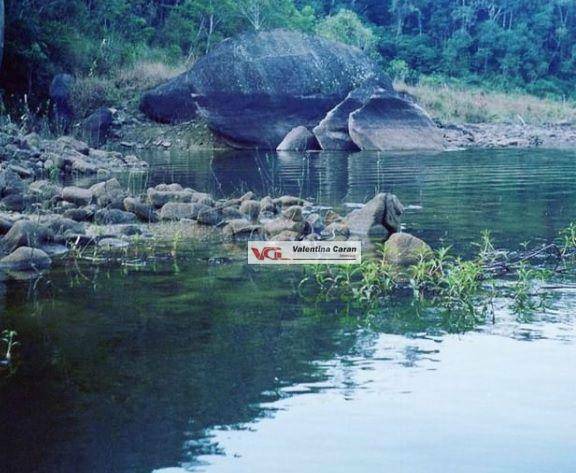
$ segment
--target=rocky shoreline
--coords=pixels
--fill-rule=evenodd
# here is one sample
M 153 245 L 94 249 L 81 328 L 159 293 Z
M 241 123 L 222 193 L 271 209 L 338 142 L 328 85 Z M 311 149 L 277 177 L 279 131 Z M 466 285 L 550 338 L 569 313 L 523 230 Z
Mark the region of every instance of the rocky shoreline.
M 438 123 L 448 150 L 461 149 L 522 149 L 539 148 L 562 149 L 576 147 L 576 124 L 564 123 L 537 125 L 501 123 L 476 123 L 470 124 Z M 149 121 L 142 115 L 126 126 L 119 129 L 118 136 L 112 142 L 125 149 L 169 150 L 182 151 L 231 149 L 214 135 L 202 122 L 194 121 L 171 125 L 161 124 Z M 139 135 L 146 137 L 143 141 L 137 141 Z
M 0 133 L 0 209 L 0 269 L 35 272 L 49 268 L 55 258 L 63 257 L 73 249 L 95 247 L 102 251 L 112 251 L 129 247 L 136 241 L 151 235 L 152 226 L 166 222 L 178 222 L 195 227 L 215 229 L 223 240 L 232 241 L 251 239 L 284 241 L 307 240 L 340 240 L 375 237 L 384 239 L 400 229 L 400 217 L 404 211 L 402 205 L 393 194 L 378 194 L 368 203 L 344 216 L 295 196 L 257 196 L 251 191 L 237 198 L 217 199 L 211 195 L 173 183 L 159 184 L 138 195 L 130 194 L 111 173 L 125 171 L 144 171 L 148 165 L 135 156 L 91 148 L 88 144 L 68 136 L 44 140 L 34 133 L 22 136 L 15 127 L 9 126 Z M 88 177 L 87 184 L 65 185 L 72 177 Z

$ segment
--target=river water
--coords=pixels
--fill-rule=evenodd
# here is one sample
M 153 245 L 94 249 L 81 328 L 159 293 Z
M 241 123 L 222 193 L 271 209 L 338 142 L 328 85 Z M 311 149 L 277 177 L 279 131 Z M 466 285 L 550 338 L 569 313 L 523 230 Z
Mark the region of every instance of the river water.
M 453 326 L 433 310 L 420 312 L 409 299 L 393 300 L 375 315 L 350 312 L 340 304 L 320 304 L 297 291 L 302 274 L 298 268 L 251 268 L 225 247 L 208 242 L 182 242 L 176 257 L 137 267 L 84 263 L 60 265 L 38 281 L 5 281 L 1 286 L 0 327 L 17 330 L 21 344 L 18 371 L 0 383 L 0 469 L 1 473 L 149 473 L 156 469 L 178 467 L 194 472 L 407 473 L 571 473 L 576 471 L 576 283 L 549 286 L 549 307 L 519 316 L 497 302 L 495 317 L 473 327 Z M 546 150 L 504 151 L 484 150 L 425 155 L 344 154 L 282 155 L 259 153 L 185 154 L 157 153 L 148 157 L 152 167 L 147 175 L 122 176 L 136 190 L 159 182 L 175 182 L 224 197 L 253 189 L 258 195 L 292 193 L 341 210 L 367 200 L 378 191 L 395 192 L 406 206 L 405 228 L 437 247 L 451 245 L 454 253 L 467 254 L 484 229 L 492 230 L 497 247 L 512 248 L 553 239 L 559 230 L 576 219 L 576 152 Z

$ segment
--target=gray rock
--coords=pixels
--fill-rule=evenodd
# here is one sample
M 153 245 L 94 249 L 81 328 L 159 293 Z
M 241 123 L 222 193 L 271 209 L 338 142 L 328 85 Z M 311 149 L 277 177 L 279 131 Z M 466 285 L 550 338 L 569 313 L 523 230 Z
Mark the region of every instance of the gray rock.
M 247 215 L 250 219 L 254 221 L 258 219 L 258 216 L 260 212 L 260 202 L 255 200 L 244 200 L 241 204 L 239 210 L 242 214 Z
M 63 187 L 61 196 L 63 200 L 73 203 L 79 206 L 88 205 L 91 203 L 94 197 L 93 193 L 90 189 L 86 189 L 74 186 Z
M 433 255 L 433 251 L 428 244 L 414 236 L 407 233 L 395 233 L 389 237 L 384 246 L 383 255 L 383 260 L 388 263 L 399 265 L 412 265 L 417 263 L 423 259 L 429 258 Z
M 325 227 L 322 231 L 321 235 L 323 239 L 332 240 L 347 239 L 350 235 L 350 229 L 347 224 L 340 222 L 333 222 Z
M 353 211 L 345 217 L 345 222 L 350 229 L 351 233 L 355 234 L 379 237 L 386 237 L 400 229 L 400 217 L 404 210 L 403 206 L 395 195 L 387 193 L 378 194 L 361 208 Z
M 303 216 L 302 207 L 298 205 L 294 205 L 289 207 L 282 211 L 282 216 L 287 219 L 290 220 L 297 222 L 301 222 L 304 220 Z
M 10 216 L 6 214 L 0 214 L 0 234 L 4 235 L 5 234 L 11 229 L 14 224 L 15 220 Z
M 68 209 L 63 213 L 63 217 L 73 220 L 77 222 L 84 222 L 92 219 L 94 215 L 93 211 L 86 208 L 75 208 L 73 209 Z
M 9 169 L 4 170 L 0 171 L 0 196 L 3 197 L 10 195 L 17 194 L 23 194 L 26 190 L 26 185 L 18 174 L 13 171 Z
M 62 187 L 47 180 L 38 180 L 30 184 L 28 189 L 31 195 L 41 200 L 48 200 L 60 195 L 62 191 Z
M 168 202 L 161 208 L 159 216 L 161 220 L 173 220 L 192 219 L 196 219 L 200 210 L 210 209 L 210 207 L 194 203 L 172 202 Z
M 11 252 L 20 246 L 38 247 L 43 244 L 54 240 L 54 233 L 47 226 L 27 220 L 19 220 L 13 224 L 13 225 L 3 238 L 2 241 L 2 246 L 6 252 Z
M 52 243 L 53 244 L 44 244 L 38 249 L 44 252 L 51 257 L 58 257 L 63 256 L 69 253 L 70 249 L 65 245 Z
M 8 210 L 12 211 L 21 212 L 27 207 L 28 199 L 24 195 L 20 194 L 11 194 L 4 197 L 0 200 L 0 205 L 4 210 Z
M 221 212 L 217 209 L 204 206 L 205 208 L 200 209 L 198 212 L 197 219 L 198 223 L 206 225 L 218 225 L 222 220 L 222 216 Z M 200 203 L 195 205 L 201 205 Z
M 363 107 L 350 115 L 349 120 L 349 133 L 354 143 L 362 150 L 385 151 L 421 150 L 443 150 L 445 146 L 442 133 L 423 110 L 414 103 L 388 91 L 380 90 L 371 97 Z
M 278 218 L 265 223 L 264 226 L 264 230 L 266 234 L 269 239 L 273 239 L 277 235 L 284 231 L 294 232 L 299 236 L 303 235 L 306 231 L 307 225 L 303 222 L 296 222 L 288 219 L 282 218 Z
M 49 268 L 52 262 L 50 257 L 42 250 L 25 246 L 21 246 L 0 260 L 0 267 L 23 271 L 37 271 Z
M 85 228 L 84 224 L 76 221 L 75 220 L 58 215 L 48 215 L 40 218 L 39 224 L 44 225 L 52 231 L 55 236 L 64 237 L 71 235 L 83 234 L 85 232 Z
M 199 114 L 205 119 L 211 129 L 236 146 L 242 147 L 276 149 L 289 131 L 298 126 L 313 127 L 352 90 L 365 81 L 373 79 L 384 88 L 392 90 L 390 80 L 381 73 L 380 68 L 358 49 L 339 43 L 293 31 L 275 30 L 247 34 L 222 42 L 210 53 L 197 61 L 189 71 L 145 94 L 142 99 L 141 108 L 149 117 L 168 121 L 189 120 L 197 114 L 192 104 L 197 105 Z
M 57 139 L 55 143 L 56 146 L 53 149 L 54 152 L 73 151 L 84 155 L 88 155 L 90 148 L 88 144 L 73 137 L 69 136 L 62 136 Z
M 290 131 L 284 138 L 277 148 L 277 151 L 292 151 L 301 152 L 321 149 L 317 139 L 305 126 L 298 126 Z
M 268 212 L 275 213 L 276 211 L 276 206 L 273 199 L 269 196 L 265 196 L 267 197 L 262 198 L 260 202 L 260 208 L 261 212 Z
M 254 238 L 260 235 L 262 228 L 260 225 L 253 224 L 246 220 L 242 219 L 235 219 L 230 221 L 224 226 L 223 231 L 223 236 L 227 238 L 234 239 L 242 238 L 243 239 L 250 238 Z
M 124 198 L 126 197 L 126 193 L 116 178 L 113 178 L 104 182 L 98 183 L 92 186 L 90 189 L 98 206 L 103 207 L 110 207 L 118 209 L 124 209 Z
M 153 207 L 135 198 L 128 197 L 123 200 L 124 207 L 126 211 L 134 213 L 140 221 L 151 223 L 158 221 L 158 217 Z
M 26 135 L 19 139 L 19 144 L 20 148 L 28 150 L 38 150 L 41 145 L 41 138 L 37 133 L 33 132 Z
M 254 200 L 255 198 L 255 196 L 254 192 L 250 191 L 247 192 L 239 198 L 239 201 L 242 202 L 248 200 Z
M 137 218 L 135 214 L 125 211 L 117 209 L 100 209 L 95 213 L 94 218 L 94 223 L 102 225 L 119 224 L 128 224 L 137 222 Z
M 302 236 L 302 234 L 298 232 L 294 231 L 286 230 L 284 230 L 274 236 L 274 240 L 279 241 L 295 241 L 299 240 Z
M 323 220 L 322 220 L 321 216 L 317 213 L 311 213 L 305 219 L 309 226 L 311 231 L 319 234 L 324 228 Z
M 241 213 L 240 210 L 235 207 L 231 206 L 226 206 L 228 207 L 224 207 L 220 210 L 222 211 L 222 216 L 224 220 L 228 220 L 243 219 L 245 215 Z
M 294 196 L 286 195 L 278 198 L 274 200 L 274 203 L 283 206 L 281 207 L 299 206 L 303 206 L 306 202 L 302 199 Z
M 100 107 L 83 121 L 82 125 L 82 129 L 90 144 L 97 146 L 99 146 L 106 142 L 108 136 L 113 122 L 113 115 L 111 109 L 104 107 Z
M 190 189 L 183 189 L 180 185 L 174 184 L 169 185 L 161 184 L 153 188 L 149 188 L 147 192 L 148 199 L 153 206 L 159 209 L 169 202 L 183 202 L 188 203 L 192 202 L 194 192 Z

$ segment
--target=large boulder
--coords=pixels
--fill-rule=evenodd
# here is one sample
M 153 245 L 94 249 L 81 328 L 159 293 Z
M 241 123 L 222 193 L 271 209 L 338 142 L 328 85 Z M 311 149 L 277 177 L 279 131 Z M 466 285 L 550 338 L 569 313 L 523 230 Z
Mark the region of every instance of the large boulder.
M 348 127 L 351 139 L 361 150 L 382 151 L 427 150 L 443 150 L 445 146 L 443 135 L 423 109 L 413 102 L 387 90 L 379 89 L 370 98 L 364 106 L 350 115 Z
M 193 98 L 200 115 L 205 118 L 210 128 L 237 147 L 276 149 L 288 132 L 300 125 L 311 129 L 353 90 L 370 79 L 387 90 L 392 91 L 391 82 L 363 52 L 350 46 L 284 29 L 247 34 L 224 41 L 209 54 L 200 59 L 190 70 L 169 82 L 145 94 L 140 107 L 151 118 L 163 117 L 163 121 L 177 120 L 182 113 L 181 107 L 175 107 L 173 117 L 164 105 L 174 100 L 187 101 Z
M 153 120 L 163 123 L 173 123 L 189 121 L 195 118 L 198 114 L 196 102 L 196 96 L 193 92 L 194 88 L 188 81 L 185 74 L 174 79 L 151 90 L 144 94 L 140 103 L 140 110 Z
M 355 210 L 346 216 L 345 222 L 352 234 L 364 235 L 372 237 L 381 237 L 385 238 L 400 229 L 400 217 L 403 213 L 404 209 L 398 198 L 394 194 L 386 193 L 380 193 L 367 203 L 360 209 Z

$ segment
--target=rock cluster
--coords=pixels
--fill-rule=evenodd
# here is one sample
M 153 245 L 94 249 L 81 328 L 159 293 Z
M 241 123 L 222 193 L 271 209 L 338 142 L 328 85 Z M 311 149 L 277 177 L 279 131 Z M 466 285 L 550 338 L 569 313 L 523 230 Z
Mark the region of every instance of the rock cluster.
M 15 174 L 24 179 L 40 177 L 47 174 L 54 176 L 62 176 L 71 174 L 80 175 L 108 175 L 115 171 L 126 169 L 144 169 L 148 164 L 133 155 L 126 155 L 122 153 L 91 148 L 88 144 L 69 136 L 63 136 L 55 140 L 43 139 L 35 133 L 21 135 L 15 126 L 6 126 L 0 132 L 0 157 L 3 170 L 10 170 Z

